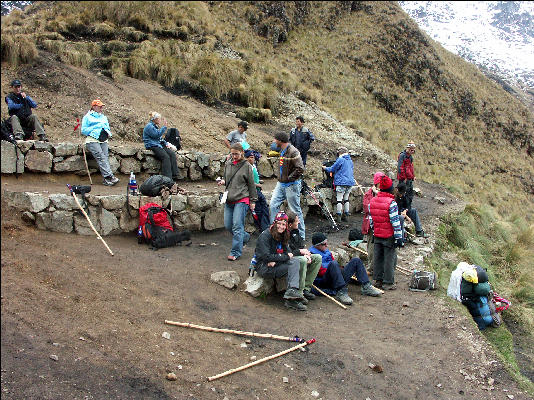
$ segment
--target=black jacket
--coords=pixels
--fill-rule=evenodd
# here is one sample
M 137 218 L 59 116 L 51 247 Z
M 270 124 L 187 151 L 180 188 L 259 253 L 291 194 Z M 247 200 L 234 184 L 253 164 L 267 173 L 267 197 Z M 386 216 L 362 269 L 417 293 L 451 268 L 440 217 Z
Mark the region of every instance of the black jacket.
M 289 249 L 289 251 L 295 256 L 301 256 L 300 249 L 305 249 L 305 245 L 304 241 L 300 235 L 298 229 L 295 229 L 290 232 Z
M 6 97 L 6 104 L 7 102 L 7 97 L 15 104 L 23 104 L 19 109 L 8 109 L 9 116 L 16 115 L 20 119 L 25 119 L 29 117 L 32 113 L 31 106 L 28 99 L 24 98 L 19 94 L 11 93 L 7 96 Z
M 288 248 L 287 246 L 282 245 L 283 253 L 277 253 L 277 248 L 278 242 L 273 238 L 269 229 L 265 229 L 260 235 L 257 240 L 255 252 L 258 266 L 265 265 L 273 261 L 279 264 L 289 261 Z

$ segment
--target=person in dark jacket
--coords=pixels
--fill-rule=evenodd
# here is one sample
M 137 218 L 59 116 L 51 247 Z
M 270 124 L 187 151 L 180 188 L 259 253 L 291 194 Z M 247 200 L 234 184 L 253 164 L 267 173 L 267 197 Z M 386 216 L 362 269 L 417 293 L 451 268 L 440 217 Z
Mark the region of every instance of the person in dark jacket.
M 156 112 L 150 112 L 150 120 L 143 130 L 143 139 L 146 150 L 152 150 L 156 158 L 161 161 L 161 174 L 176 181 L 179 181 L 178 168 L 176 158 L 176 147 L 170 143 L 166 142 L 163 137 L 167 129 L 167 122 L 165 119 L 161 120 L 161 115 Z
M 270 217 L 272 222 L 275 216 L 278 212 L 282 203 L 287 199 L 290 209 L 296 213 L 299 217 L 299 229 L 300 235 L 305 241 L 305 230 L 304 219 L 300 204 L 300 197 L 302 186 L 301 178 L 304 172 L 304 168 L 300 153 L 294 146 L 289 143 L 289 135 L 284 132 L 278 132 L 274 137 L 276 145 L 280 148 L 278 181 L 276 186 L 272 193 L 270 204 Z
M 413 183 L 415 179 L 413 163 L 413 155 L 415 152 L 415 148 L 416 146 L 412 140 L 407 145 L 406 150 L 400 153 L 398 158 L 397 173 L 397 181 L 406 183 L 406 191 L 407 209 L 411 208 L 411 204 L 413 199 Z
M 306 247 L 304 241 L 301 237 L 298 229 L 299 221 L 298 216 L 292 210 L 287 212 L 290 235 L 289 244 L 290 250 L 300 261 L 300 269 L 299 273 L 300 279 L 299 288 L 302 293 L 305 300 L 311 300 L 315 299 L 315 295 L 311 292 L 312 285 L 321 266 L 321 256 L 317 254 L 311 254 L 309 250 Z
M 408 208 L 408 202 L 406 196 L 406 185 L 403 181 L 397 185 L 395 199 L 397 203 L 399 212 L 401 226 L 404 233 L 404 227 L 405 221 L 413 222 L 415 227 L 417 237 L 429 237 L 424 231 L 421 224 L 420 218 L 417 211 L 414 207 Z
M 37 103 L 28 95 L 22 91 L 22 84 L 20 80 L 16 79 L 11 82 L 12 93 L 8 94 L 5 98 L 8 108 L 13 134 L 16 140 L 24 140 L 25 136 L 23 126 L 35 132 L 41 141 L 48 142 L 45 132 L 37 116 L 32 113 L 32 108 L 37 108 Z
M 289 241 L 290 235 L 287 224 L 288 218 L 284 212 L 279 212 L 275 217 L 274 222 L 269 229 L 262 232 L 258 238 L 256 245 L 255 252 L 257 261 L 256 268 L 256 272 L 261 276 L 265 278 L 280 278 L 287 275 L 287 289 L 284 294 L 285 306 L 300 311 L 306 311 L 307 307 L 302 302 L 304 298 L 299 289 L 300 279 L 299 275 L 300 261 L 289 249 Z
M 398 207 L 395 201 L 393 193 L 393 182 L 387 175 L 381 177 L 379 185 L 380 191 L 370 202 L 369 208 L 370 214 L 370 226 L 374 231 L 374 261 L 373 261 L 375 285 L 378 288 L 382 288 L 390 290 L 395 290 L 394 272 L 397 260 L 396 248 L 403 246 L 402 233 L 398 211 Z
M 254 180 L 253 169 L 249 162 L 245 159 L 243 149 L 241 143 L 236 142 L 230 146 L 230 159 L 226 161 L 224 172 L 224 179 L 218 181 L 218 184 L 226 186 L 225 196 L 224 223 L 226 229 L 232 233 L 232 248 L 227 258 L 230 261 L 234 261 L 241 257 L 243 246 L 250 240 L 250 234 L 244 230 L 245 218 L 249 209 L 254 212 L 257 199 L 257 192 Z
M 297 116 L 296 119 L 296 127 L 291 129 L 289 140 L 291 144 L 297 148 L 301 155 L 304 168 L 306 164 L 307 154 L 310 148 L 311 144 L 315 139 L 312 133 L 305 127 L 303 125 L 305 122 L 303 116 Z
M 336 219 L 339 224 L 342 221 L 347 221 L 350 214 L 349 196 L 355 183 L 353 162 L 346 147 L 340 147 L 338 150 L 338 157 L 334 164 L 330 167 L 323 166 L 322 168 L 328 173 L 334 173 L 334 182 L 336 194 L 336 202 L 337 208 Z

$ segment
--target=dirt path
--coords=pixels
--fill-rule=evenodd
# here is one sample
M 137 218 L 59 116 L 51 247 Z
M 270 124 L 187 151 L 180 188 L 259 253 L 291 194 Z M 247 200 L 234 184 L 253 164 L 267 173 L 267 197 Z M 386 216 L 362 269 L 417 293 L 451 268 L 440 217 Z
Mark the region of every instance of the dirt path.
M 137 244 L 134 234 L 105 238 L 116 255 L 112 259 L 96 238 L 39 231 L 20 222 L 20 215 L 2 203 L 2 265 L 1 376 L 2 398 L 11 399 L 312 399 L 315 390 L 322 399 L 505 399 L 510 395 L 517 399 L 528 399 L 517 388 L 466 313 L 447 300 L 431 293 L 413 293 L 408 290 L 406 277 L 397 273 L 399 289 L 378 298 L 362 297 L 358 286 L 350 285 L 349 292 L 356 303 L 346 311 L 324 298 L 310 302 L 308 313 L 286 311 L 278 294 L 254 300 L 241 290 L 231 291 L 209 281 L 209 275 L 215 271 L 236 270 L 244 282 L 257 235 L 253 237 L 242 258 L 233 264 L 224 260 L 232 238 L 224 231 L 194 235 L 192 246 L 165 249 L 155 252 Z M 192 330 L 164 325 L 165 319 L 222 327 L 318 339 L 306 352 L 297 352 L 211 383 L 206 382 L 207 377 L 291 347 L 290 343 L 254 338 L 245 344 L 247 338 Z M 436 228 L 436 217 L 457 204 L 440 208 L 430 194 L 434 186 L 422 184 L 428 196 L 414 201 L 422 212 L 428 232 Z M 401 251 L 403 262 L 409 263 L 418 251 L 417 246 L 409 246 Z M 310 214 L 307 234 L 325 222 Z M 331 242 L 345 240 L 349 232 L 345 230 L 329 236 Z M 380 365 L 384 373 L 376 373 L 369 368 L 369 363 Z M 164 379 L 168 371 L 177 374 L 176 382 Z M 359 225 L 362 216 L 354 216 L 350 225 Z M 162 332 L 170 332 L 170 339 L 162 338 Z M 490 391 L 488 380 L 494 380 Z

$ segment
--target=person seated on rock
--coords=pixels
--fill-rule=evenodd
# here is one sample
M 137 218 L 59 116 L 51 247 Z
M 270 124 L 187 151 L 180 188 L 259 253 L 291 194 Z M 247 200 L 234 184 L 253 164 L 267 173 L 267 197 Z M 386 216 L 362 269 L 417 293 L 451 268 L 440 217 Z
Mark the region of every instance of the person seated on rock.
M 342 269 L 336 260 L 335 262 L 333 255 L 328 249 L 328 244 L 327 235 L 321 232 L 317 232 L 312 235 L 312 245 L 309 249 L 310 253 L 322 256 L 322 264 L 317 275 L 314 284 L 328 294 L 332 295 L 343 304 L 348 305 L 352 305 L 353 301 L 348 294 L 348 284 L 351 280 L 354 273 L 362 286 L 361 291 L 362 295 L 378 296 L 382 293 L 372 286 L 363 263 L 359 258 L 355 257 L 350 260 Z
M 8 112 L 10 116 L 10 120 L 13 134 L 16 140 L 25 140 L 25 134 L 23 128 L 24 127 L 36 133 L 40 140 L 44 142 L 48 142 L 44 129 L 36 115 L 32 113 L 32 108 L 37 108 L 37 103 L 28 95 L 22 91 L 22 84 L 20 80 L 16 79 L 11 82 L 12 93 L 8 94 L 5 98 L 8 108 Z
M 300 266 L 300 260 L 292 254 L 289 248 L 289 243 L 290 233 L 288 230 L 288 216 L 283 212 L 278 212 L 271 227 L 262 232 L 258 238 L 255 249 L 255 253 L 257 261 L 256 266 L 256 271 L 260 277 L 273 279 L 283 277 L 287 275 L 287 289 L 284 295 L 285 303 L 285 307 L 306 312 L 307 308 L 302 302 L 304 298 L 299 289 L 300 283 L 300 278 L 299 274 Z
M 255 215 L 253 214 L 255 222 L 260 232 L 260 233 L 269 227 L 269 208 L 265 197 L 262 192 L 259 176 L 256 165 L 257 157 L 261 157 L 260 153 L 255 152 L 251 149 L 249 149 L 244 152 L 244 155 L 247 160 L 252 166 L 254 178 L 254 182 L 256 187 L 258 198 L 254 211 Z
M 350 207 L 349 202 L 349 197 L 353 187 L 356 184 L 354 176 L 354 165 L 347 148 L 342 146 L 338 150 L 338 157 L 334 164 L 330 167 L 323 166 L 322 169 L 328 173 L 334 173 L 334 182 L 336 194 L 336 203 L 337 209 L 336 218 L 336 222 L 348 221 Z
M 300 262 L 300 270 L 299 274 L 300 278 L 299 289 L 302 293 L 305 300 L 314 300 L 316 296 L 312 293 L 311 288 L 321 266 L 321 255 L 317 254 L 312 254 L 307 248 L 306 250 L 304 241 L 300 235 L 298 228 L 299 220 L 297 214 L 290 210 L 287 212 L 290 235 L 289 244 L 290 250 Z M 304 301 L 305 305 L 308 301 Z
M 156 158 L 161 161 L 161 174 L 175 181 L 179 181 L 178 168 L 176 158 L 176 147 L 170 143 L 166 142 L 163 137 L 167 129 L 167 122 L 165 119 L 161 120 L 161 115 L 156 112 L 151 112 L 149 116 L 150 120 L 143 130 L 143 139 L 146 150 L 152 150 Z M 160 127 L 161 123 L 164 125 Z
M 247 150 L 251 147 L 246 140 L 247 135 L 246 132 L 248 128 L 248 123 L 245 121 L 240 121 L 237 126 L 237 130 L 231 131 L 227 136 L 224 141 L 227 148 L 230 149 L 230 146 L 235 143 L 241 143 L 243 150 Z
M 114 176 L 109 163 L 109 153 L 108 140 L 112 135 L 107 117 L 101 112 L 105 104 L 99 99 L 94 99 L 91 104 L 91 108 L 83 118 L 81 125 L 81 134 L 87 136 L 85 143 L 87 150 L 89 150 L 97 162 L 103 179 L 103 184 L 107 186 L 112 186 L 118 183 L 119 179 Z
M 397 186 L 396 191 L 395 198 L 398 208 L 401 225 L 405 240 L 406 241 L 405 229 L 404 226 L 406 221 L 413 223 L 415 227 L 417 237 L 429 237 L 422 228 L 421 222 L 417 210 L 413 207 L 408 208 L 408 202 L 406 196 L 406 185 L 404 182 L 400 182 Z

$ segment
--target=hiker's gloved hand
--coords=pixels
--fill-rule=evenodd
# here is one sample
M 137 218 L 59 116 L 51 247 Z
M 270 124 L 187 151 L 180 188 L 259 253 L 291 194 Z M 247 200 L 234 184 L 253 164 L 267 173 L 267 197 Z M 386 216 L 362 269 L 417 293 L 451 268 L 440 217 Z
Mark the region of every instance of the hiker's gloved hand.
M 395 248 L 400 248 L 404 247 L 404 244 L 403 239 L 396 239 L 395 244 Z

